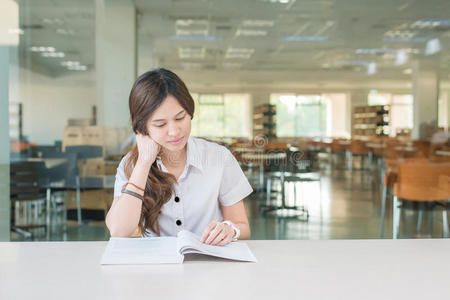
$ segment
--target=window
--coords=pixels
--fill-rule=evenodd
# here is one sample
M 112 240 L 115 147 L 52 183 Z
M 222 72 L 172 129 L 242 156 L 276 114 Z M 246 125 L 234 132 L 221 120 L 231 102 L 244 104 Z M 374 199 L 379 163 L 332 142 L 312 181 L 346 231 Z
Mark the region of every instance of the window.
M 212 137 L 251 137 L 250 126 L 250 98 L 248 94 L 192 94 L 195 104 L 195 110 L 194 117 L 192 121 L 192 128 L 191 132 L 193 136 Z
M 345 116 L 346 106 L 346 94 L 340 94 L 306 95 L 284 94 L 271 94 L 271 103 L 277 106 L 277 136 L 281 137 L 304 136 L 308 137 L 319 136 L 329 136 L 333 135 L 348 136 Z M 340 114 L 334 114 L 335 110 L 341 112 Z

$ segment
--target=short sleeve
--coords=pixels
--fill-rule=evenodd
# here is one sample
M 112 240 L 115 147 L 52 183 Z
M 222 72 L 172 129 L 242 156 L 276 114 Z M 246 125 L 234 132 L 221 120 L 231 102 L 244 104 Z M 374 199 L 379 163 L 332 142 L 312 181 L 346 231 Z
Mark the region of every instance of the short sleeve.
M 241 168 L 239 164 L 231 152 L 226 148 L 225 155 L 225 163 L 223 167 L 223 171 L 219 191 L 219 200 L 222 205 L 227 206 L 231 206 L 244 198 L 253 192 L 253 190 Z
M 128 179 L 125 174 L 124 169 L 125 164 L 129 156 L 128 155 L 124 157 L 123 157 L 117 169 L 115 181 L 114 190 L 114 198 L 119 197 L 121 194 L 121 190 L 128 180 Z

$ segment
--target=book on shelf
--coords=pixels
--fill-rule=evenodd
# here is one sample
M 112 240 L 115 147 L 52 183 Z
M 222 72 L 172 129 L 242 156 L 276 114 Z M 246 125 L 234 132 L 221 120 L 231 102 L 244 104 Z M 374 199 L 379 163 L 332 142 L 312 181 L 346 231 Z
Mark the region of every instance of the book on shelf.
M 218 246 L 208 245 L 201 242 L 199 237 L 187 230 L 183 230 L 178 233 L 177 237 L 154 237 L 132 238 L 110 238 L 102 257 L 101 261 L 101 265 L 129 264 L 151 264 L 182 263 L 184 260 L 184 255 L 193 253 L 207 255 L 231 260 L 251 262 L 258 262 L 246 243 L 240 241 L 230 243 L 224 246 Z

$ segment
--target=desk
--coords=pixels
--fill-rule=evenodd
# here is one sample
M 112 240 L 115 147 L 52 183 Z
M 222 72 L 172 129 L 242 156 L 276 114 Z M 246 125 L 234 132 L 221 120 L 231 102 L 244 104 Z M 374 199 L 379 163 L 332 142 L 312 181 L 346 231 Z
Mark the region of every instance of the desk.
M 418 240 L 311 240 L 247 241 L 259 263 L 247 263 L 233 262 L 202 256 L 188 257 L 182 265 L 103 266 L 98 265 L 107 242 L 84 242 L 0 243 L 0 299 L 75 299 L 134 299 L 183 299 L 213 299 L 218 300 L 263 299 L 359 299 L 369 300 L 404 299 L 449 299 L 450 287 L 448 283 L 450 239 L 438 239 Z
M 262 192 L 264 188 L 264 164 L 270 164 L 271 161 L 276 162 L 280 165 L 283 165 L 287 163 L 285 161 L 287 157 L 287 154 L 283 152 L 270 152 L 270 150 L 266 153 L 243 153 L 241 156 L 242 160 L 248 162 L 253 162 L 259 165 L 259 187 Z
M 64 182 L 57 182 L 51 183 L 45 186 L 46 190 L 47 197 L 47 208 L 49 212 L 50 207 L 51 193 L 52 190 L 76 190 L 77 212 L 77 216 L 78 224 L 81 224 L 82 221 L 81 216 L 81 190 L 90 190 L 113 189 L 115 182 L 115 175 L 101 175 L 103 176 L 80 177 L 76 176 L 74 183 L 67 184 L 63 181 Z M 47 213 L 47 225 L 51 224 L 50 223 L 50 217 Z
M 67 162 L 67 158 L 27 158 L 26 161 L 35 162 L 44 162 L 46 168 L 50 169 L 61 165 Z

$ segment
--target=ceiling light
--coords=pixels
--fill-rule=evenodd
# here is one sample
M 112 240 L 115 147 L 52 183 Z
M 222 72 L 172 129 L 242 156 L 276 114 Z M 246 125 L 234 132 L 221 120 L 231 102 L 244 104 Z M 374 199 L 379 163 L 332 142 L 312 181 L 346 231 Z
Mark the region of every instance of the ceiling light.
M 244 20 L 242 24 L 243 26 L 248 27 L 273 27 L 274 23 L 274 21 L 272 20 Z
M 356 54 L 382 54 L 391 53 L 395 53 L 395 51 L 394 49 L 376 48 L 360 48 L 356 50 Z
M 189 69 L 200 69 L 202 65 L 203 64 L 192 62 L 183 62 L 180 64 L 184 67 L 182 68 Z
M 371 63 L 368 61 L 336 61 L 332 63 L 334 64 L 332 65 L 339 66 L 350 66 L 367 65 Z
M 234 58 L 238 58 L 249 59 L 253 54 L 255 50 L 254 48 L 235 48 L 229 47 L 226 52 L 225 57 L 227 59 Z
M 426 55 L 432 55 L 441 51 L 441 47 L 440 40 L 437 38 L 435 38 L 430 40 L 426 43 L 426 47 L 424 52 L 425 54 Z
M 395 65 L 399 66 L 405 64 L 408 60 L 408 55 L 406 51 L 402 49 L 397 52 L 396 57 Z
M 76 66 L 68 66 L 67 68 L 68 70 L 79 71 L 85 71 L 87 70 L 87 66 L 83 65 L 78 65 Z
M 175 23 L 176 26 L 185 26 L 202 25 L 206 26 L 208 25 L 208 21 L 206 20 L 186 19 L 177 19 Z
M 178 55 L 180 59 L 185 59 L 189 58 L 194 59 L 203 59 L 205 56 L 205 52 L 206 52 L 204 47 L 199 48 L 179 47 L 178 50 Z
M 173 40 L 199 40 L 210 41 L 223 40 L 223 37 L 210 36 L 196 35 L 174 35 L 170 37 Z
M 191 30 L 181 29 L 177 29 L 176 31 L 176 35 L 184 35 L 188 36 L 197 35 L 201 35 L 205 36 L 208 34 L 208 30 L 206 29 L 197 29 Z
M 41 56 L 46 57 L 53 57 L 60 58 L 65 57 L 65 53 L 61 52 L 43 52 L 42 51 Z
M 30 50 L 33 52 L 54 52 L 55 50 L 55 48 L 53 47 L 32 46 L 31 48 L 30 46 Z
M 426 28 L 445 27 L 450 27 L 450 19 L 434 19 L 431 18 L 427 19 L 422 19 L 417 21 L 410 25 L 411 28 L 422 28 L 420 29 Z
M 68 67 L 71 66 L 76 66 L 80 65 L 80 62 L 78 61 L 64 61 L 60 63 L 62 64 L 60 65 Z
M 328 39 L 328 36 L 286 36 L 282 38 L 282 40 L 287 41 L 323 41 Z
M 367 65 L 367 73 L 368 75 L 372 75 L 376 73 L 377 71 L 377 64 L 373 62 L 372 62 Z
M 383 41 L 390 42 L 425 42 L 430 39 L 429 38 L 423 37 L 385 37 L 384 36 Z
M 408 74 L 406 75 L 411 74 L 412 74 L 412 69 L 410 68 L 403 70 L 403 74 Z
M 242 29 L 238 29 L 236 33 L 236 36 L 265 36 L 267 35 L 267 31 L 263 30 L 254 30 Z
M 75 31 L 71 29 L 66 29 L 58 28 L 56 31 L 57 33 L 65 35 L 75 35 Z

